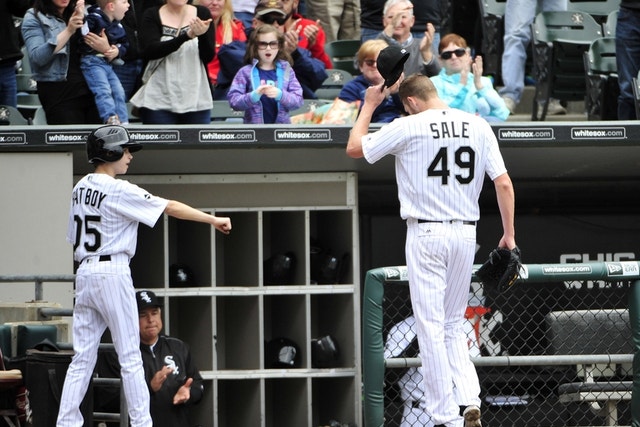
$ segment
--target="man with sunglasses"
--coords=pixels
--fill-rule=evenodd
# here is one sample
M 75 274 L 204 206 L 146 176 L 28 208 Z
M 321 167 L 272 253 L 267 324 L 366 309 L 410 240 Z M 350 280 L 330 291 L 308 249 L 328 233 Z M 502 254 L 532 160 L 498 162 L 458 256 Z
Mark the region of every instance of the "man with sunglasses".
M 310 52 L 311 56 L 323 62 L 326 69 L 332 69 L 332 63 L 325 51 L 326 35 L 320 24 L 319 20 L 315 21 L 306 18 L 298 13 L 299 0 L 261 0 L 256 8 L 256 18 L 263 22 L 283 29 L 285 33 L 295 30 L 298 34 L 297 46 L 306 49 Z M 258 18 L 258 10 L 262 11 L 261 12 Z
M 410 55 L 409 59 L 404 63 L 404 73 L 407 76 L 417 73 L 429 76 L 433 76 L 438 74 L 441 68 L 439 63 L 433 52 L 432 44 L 436 33 L 436 29 L 432 23 L 427 23 L 424 35 L 421 39 L 415 38 L 412 34 L 411 30 L 415 23 L 415 18 L 413 10 L 413 3 L 409 0 L 387 0 L 383 9 L 383 20 L 384 30 L 379 34 L 378 38 L 384 40 L 390 45 L 397 45 L 409 51 Z

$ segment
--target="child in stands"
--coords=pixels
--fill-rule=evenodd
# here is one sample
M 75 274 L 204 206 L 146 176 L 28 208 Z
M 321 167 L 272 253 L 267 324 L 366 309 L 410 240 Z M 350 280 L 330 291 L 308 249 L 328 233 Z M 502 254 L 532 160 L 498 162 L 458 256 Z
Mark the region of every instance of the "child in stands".
M 291 123 L 289 112 L 302 106 L 303 102 L 302 89 L 292 68 L 292 60 L 289 54 L 283 49 L 284 43 L 284 36 L 274 27 L 270 25 L 264 25 L 255 29 L 251 34 L 244 59 L 247 64 L 238 71 L 229 89 L 228 97 L 231 107 L 236 110 L 245 111 L 244 118 L 244 123 L 260 124 L 265 123 Z

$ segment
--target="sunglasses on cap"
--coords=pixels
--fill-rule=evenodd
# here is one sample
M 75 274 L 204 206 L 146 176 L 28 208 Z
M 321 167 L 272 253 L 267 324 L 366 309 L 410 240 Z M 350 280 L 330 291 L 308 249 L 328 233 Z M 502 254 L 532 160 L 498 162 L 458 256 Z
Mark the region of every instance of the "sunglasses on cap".
M 456 57 L 461 57 L 465 55 L 466 51 L 466 49 L 461 48 L 450 51 L 445 51 L 440 54 L 440 57 L 445 60 L 448 60 L 455 54 Z
M 268 14 L 261 16 L 259 19 L 266 24 L 271 25 L 275 24 L 276 23 L 281 26 L 285 24 L 285 23 L 288 17 L 277 14 Z

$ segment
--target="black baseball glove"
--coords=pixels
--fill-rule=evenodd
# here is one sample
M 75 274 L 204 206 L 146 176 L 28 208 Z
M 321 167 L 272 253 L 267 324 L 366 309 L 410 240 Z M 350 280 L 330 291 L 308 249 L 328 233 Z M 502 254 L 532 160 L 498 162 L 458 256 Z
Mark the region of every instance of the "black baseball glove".
M 521 253 L 518 246 L 511 250 L 498 247 L 491 252 L 487 261 L 476 271 L 475 275 L 480 280 L 487 290 L 500 292 L 513 285 L 520 276 L 521 260 Z

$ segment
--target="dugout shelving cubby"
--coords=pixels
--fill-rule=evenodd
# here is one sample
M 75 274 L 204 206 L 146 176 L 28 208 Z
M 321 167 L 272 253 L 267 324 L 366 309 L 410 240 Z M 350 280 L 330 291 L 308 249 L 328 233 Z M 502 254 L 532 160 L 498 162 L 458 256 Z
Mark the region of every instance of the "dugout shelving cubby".
M 227 237 L 207 225 L 163 217 L 154 228 L 140 226 L 137 253 L 131 264 L 135 287 L 151 287 L 164 301 L 164 331 L 187 342 L 206 382 L 203 401 L 192 409 L 194 423 L 217 427 L 255 426 L 260 427 L 293 427 L 327 425 L 331 420 L 362 425 L 361 405 L 359 248 L 356 173 L 335 173 L 216 175 L 132 175 L 127 178 L 154 194 L 181 201 L 208 212 L 231 217 L 233 229 Z M 300 364 L 295 368 L 272 367 L 265 352 L 267 342 L 280 336 L 293 340 L 300 350 Z M 341 358 L 330 367 L 316 368 L 312 355 L 312 340 L 330 334 L 338 344 Z M 173 280 L 173 265 L 185 266 L 191 277 L 181 283 Z M 276 267 L 293 261 L 293 273 L 285 278 Z

